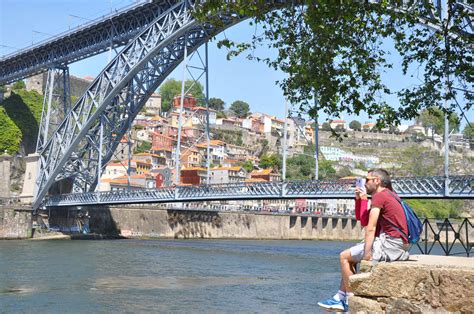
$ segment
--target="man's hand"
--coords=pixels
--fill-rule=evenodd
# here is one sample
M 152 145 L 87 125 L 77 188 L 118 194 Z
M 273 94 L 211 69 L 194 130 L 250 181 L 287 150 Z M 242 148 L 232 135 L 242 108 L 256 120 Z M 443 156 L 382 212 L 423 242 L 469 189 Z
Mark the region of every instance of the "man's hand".
M 358 187 L 356 187 L 355 192 L 355 198 L 358 199 L 367 199 L 367 195 L 365 191 Z

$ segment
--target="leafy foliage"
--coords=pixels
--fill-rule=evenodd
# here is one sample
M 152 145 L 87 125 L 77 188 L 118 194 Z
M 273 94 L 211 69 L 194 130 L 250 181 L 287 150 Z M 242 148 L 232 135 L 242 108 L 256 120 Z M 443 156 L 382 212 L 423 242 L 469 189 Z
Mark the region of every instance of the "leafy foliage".
M 448 217 L 453 218 L 458 218 L 462 208 L 463 202 L 462 200 L 425 200 L 419 199 L 417 200 L 414 199 L 410 200 L 405 200 L 415 211 L 418 217 L 443 219 Z
M 432 128 L 436 134 L 440 135 L 444 135 L 445 123 L 445 119 L 443 111 L 437 107 L 429 107 L 429 108 L 422 110 L 420 114 L 417 118 L 417 122 L 421 122 L 425 128 Z M 457 132 L 459 129 L 460 122 L 458 117 L 456 113 L 452 113 L 449 117 L 449 131 L 453 130 Z
M 216 118 L 219 119 L 223 118 L 227 118 L 226 114 L 224 112 L 220 111 L 218 111 L 216 115 Z
M 239 100 L 237 100 L 232 103 L 229 109 L 236 114 L 237 117 L 242 118 L 246 117 L 250 110 L 249 104 L 243 101 Z
M 172 106 L 172 103 L 175 96 L 179 96 L 181 93 L 181 82 L 173 78 L 167 80 L 160 86 L 159 91 L 162 98 L 162 111 L 165 112 L 169 111 Z M 195 82 L 191 80 L 185 80 L 185 94 L 192 94 L 197 100 L 199 105 L 204 105 L 204 97 L 203 86 L 199 82 Z
M 151 148 L 152 148 L 152 144 L 151 143 L 147 141 L 144 141 L 138 145 L 137 146 L 134 151 L 134 153 L 145 153 L 150 152 Z
M 11 96 L 5 99 L 1 105 L 2 113 L 0 113 L 2 123 L 0 137 L 0 150 L 8 149 L 8 152 L 15 153 L 20 151 L 20 143 L 22 143 L 26 154 L 34 152 L 36 144 L 37 137 L 42 108 L 42 96 L 35 91 L 27 91 L 23 89 L 19 89 L 12 92 Z
M 401 1 L 381 1 L 377 3 L 362 1 L 304 0 L 281 6 L 277 0 L 269 5 L 269 1 L 232 1 L 218 0 L 202 2 L 196 16 L 218 25 L 221 21 L 219 16 L 222 12 L 235 14 L 236 18 L 253 17 L 252 22 L 261 26 L 263 34 L 253 36 L 252 42 L 238 43 L 225 39 L 218 44 L 231 49 L 228 58 L 249 50 L 248 58 L 266 63 L 270 68 L 279 69 L 288 75 L 279 84 L 291 103 L 300 104 L 300 111 L 309 113 L 313 117 L 322 112 L 331 117 L 339 117 L 343 113 L 357 115 L 365 111 L 370 118 L 376 117 L 379 126 L 399 124 L 402 119 L 410 120 L 416 117 L 421 110 L 433 106 L 443 108 L 444 102 L 448 103 L 448 111 L 452 112 L 458 105 L 457 98 L 464 97 L 463 109 L 467 111 L 473 106 L 473 96 L 469 87 L 473 84 L 472 36 L 463 32 L 461 21 L 470 13 L 463 7 L 454 8 L 455 0 L 447 0 L 447 23 L 440 22 L 438 17 L 426 18 L 430 11 L 423 5 L 413 6 L 409 13 L 397 7 Z M 408 75 L 414 65 L 423 80 L 420 84 L 406 87 L 399 90 L 393 90 L 382 81 L 381 73 L 394 66 L 388 61 L 386 49 L 382 44 L 393 41 L 402 59 L 402 72 Z M 255 48 L 264 45 L 276 49 L 279 53 L 275 58 L 259 57 L 254 54 Z M 398 95 L 402 107 L 396 108 L 385 101 L 386 95 Z M 422 20 L 440 26 L 434 29 L 418 25 Z M 316 94 L 317 105 L 312 101 Z
M 360 122 L 356 120 L 354 120 L 350 122 L 349 127 L 351 129 L 355 131 L 361 131 L 361 128 L 362 126 Z
M 24 81 L 22 80 L 20 80 L 13 83 L 12 88 L 12 90 L 16 91 L 21 89 L 25 89 L 26 87 L 26 85 Z
M 21 131 L 10 118 L 3 107 L 0 107 L 0 155 L 5 151 L 10 154 L 18 153 L 22 135 Z
M 324 122 L 321 127 L 321 130 L 326 131 L 330 131 L 332 130 L 330 124 L 328 122 Z
M 271 168 L 275 170 L 278 170 L 282 168 L 282 160 L 280 155 L 274 154 L 264 154 L 260 159 L 259 167 L 262 168 L 266 169 L 267 168 Z
M 467 138 L 470 139 L 474 139 L 474 126 L 470 124 L 467 124 L 464 129 L 463 131 L 463 135 Z
M 222 99 L 218 98 L 210 98 L 209 101 L 209 108 L 213 109 L 219 112 L 221 112 L 223 111 L 225 107 L 225 103 Z
M 242 161 L 237 163 L 237 165 L 243 167 L 249 174 L 252 170 L 253 172 L 254 167 L 252 162 L 248 160 L 244 161 Z

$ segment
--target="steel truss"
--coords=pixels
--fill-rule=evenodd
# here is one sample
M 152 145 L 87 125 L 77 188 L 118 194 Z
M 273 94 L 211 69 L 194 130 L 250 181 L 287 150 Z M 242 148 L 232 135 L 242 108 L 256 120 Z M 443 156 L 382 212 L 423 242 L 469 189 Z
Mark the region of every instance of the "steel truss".
M 204 52 L 204 60 L 197 48 L 188 58 L 187 49 L 184 54 L 183 75 L 181 85 L 181 94 L 178 127 L 178 137 L 177 144 L 174 151 L 175 167 L 175 184 L 178 185 L 181 183 L 181 175 L 180 173 L 181 159 L 193 146 L 199 142 L 201 138 L 205 135 L 207 144 L 206 163 L 207 170 L 206 183 L 209 184 L 210 158 L 209 160 L 210 150 L 209 104 L 209 86 L 208 57 L 208 45 L 206 41 Z M 187 117 L 185 122 L 183 124 L 184 106 L 184 101 L 186 96 L 204 75 L 205 85 L 204 99 L 199 99 L 200 101 L 204 100 L 206 107 L 206 114 L 205 121 L 198 117 L 197 118 L 204 129 L 203 135 L 196 139 L 195 143 L 186 143 L 188 147 L 183 154 L 182 151 L 182 128 L 188 121 L 192 121 L 196 111 L 191 114 L 191 116 Z M 185 91 L 186 73 L 190 76 L 192 83 Z
M 94 190 L 97 183 L 98 169 L 102 169 L 111 157 L 120 140 L 137 114 L 154 91 L 182 60 L 185 46 L 191 52 L 207 41 L 213 35 L 237 21 L 224 18 L 223 29 L 216 29 L 211 25 L 201 25 L 191 16 L 192 6 L 189 1 L 182 1 L 172 7 L 152 23 L 117 55 L 94 81 L 86 92 L 77 102 L 40 153 L 40 171 L 37 183 L 37 194 L 33 205 L 36 209 L 55 182 L 62 184 L 56 190 L 64 190 L 64 186 L 72 185 L 72 192 L 84 192 Z M 103 136 L 102 145 L 99 144 L 101 124 Z M 97 166 L 100 158 L 101 165 Z
M 185 186 L 149 189 L 124 190 L 104 192 L 55 195 L 47 198 L 45 206 L 65 206 L 101 204 L 108 205 L 114 204 L 184 202 L 215 200 L 281 199 L 311 198 L 316 199 L 353 199 L 354 193 L 355 181 L 337 180 L 335 181 L 290 181 L 284 182 L 240 183 L 217 185 Z M 459 198 L 470 199 L 474 198 L 474 176 L 456 176 L 449 179 L 449 191 L 444 191 L 444 177 L 413 177 L 397 178 L 392 181 L 393 188 L 402 198 Z
M 47 73 L 47 78 L 44 93 L 42 114 L 40 124 L 37 141 L 36 152 L 42 151 L 54 131 L 64 119 L 71 107 L 70 90 L 70 84 L 69 71 L 68 67 L 50 68 Z
M 228 27 L 240 21 L 242 17 L 230 17 L 224 14 L 220 16 L 223 22 L 219 29 L 211 25 L 198 23 L 191 15 L 194 0 L 156 1 L 152 3 L 158 5 L 151 14 L 155 19 L 138 27 L 145 27 L 105 68 L 73 107 L 59 126 L 47 141 L 41 145 L 40 156 L 40 168 L 33 207 L 37 209 L 48 192 L 63 193 L 69 190 L 76 192 L 87 192 L 95 189 L 101 171 L 110 159 L 115 149 L 136 115 L 153 92 L 183 59 L 185 48 L 191 53 L 211 37 Z M 13 58 L 0 60 L 0 83 L 42 71 L 51 65 L 52 59 L 62 64 L 69 60 L 76 60 L 106 49 L 110 46 L 110 34 L 102 43 L 85 43 L 82 47 L 74 46 L 81 38 L 57 38 L 49 43 L 45 43 L 44 58 L 34 55 L 22 55 L 21 59 L 27 59 L 26 63 L 15 63 Z M 10 64 L 15 64 L 14 74 L 1 72 Z M 426 5 L 427 1 L 404 1 L 412 6 Z M 289 1 L 268 1 L 272 5 L 291 3 Z M 115 34 L 127 33 L 125 29 L 112 28 Z M 84 34 L 96 30 L 92 27 L 84 30 Z M 438 6 L 429 5 L 430 10 Z M 427 21 L 434 21 L 429 15 Z M 54 49 L 55 44 L 62 49 Z M 71 46 L 78 50 L 73 52 Z M 102 131 L 103 137 L 99 136 Z
M 96 55 L 109 49 L 112 43 L 113 48 L 123 46 L 136 36 L 147 26 L 180 0 L 156 0 L 132 5 L 121 11 L 117 11 L 81 26 L 53 37 L 34 46 L 23 49 L 0 59 L 0 85 L 6 84 L 36 74 L 43 72 L 59 64 L 64 65 Z

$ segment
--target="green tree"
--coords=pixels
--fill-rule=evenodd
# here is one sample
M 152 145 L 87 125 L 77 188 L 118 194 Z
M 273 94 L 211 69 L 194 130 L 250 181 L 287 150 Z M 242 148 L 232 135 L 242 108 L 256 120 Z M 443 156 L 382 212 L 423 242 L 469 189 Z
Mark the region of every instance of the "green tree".
M 422 124 L 425 128 L 425 130 L 432 128 L 436 134 L 440 135 L 444 135 L 445 123 L 445 117 L 443 111 L 438 107 L 431 107 L 421 111 L 419 115 L 416 119 L 416 121 Z M 459 119 L 456 113 L 452 113 L 449 117 L 449 129 L 450 133 L 453 130 L 458 133 L 460 123 Z
M 134 153 L 146 153 L 150 152 L 150 151 L 152 147 L 151 143 L 147 141 L 144 141 L 137 145 L 137 146 L 134 151 Z
M 254 167 L 252 162 L 248 160 L 244 161 L 241 161 L 236 164 L 241 167 L 243 167 L 249 174 L 252 170 L 253 172 Z
M 227 118 L 226 114 L 223 112 L 222 111 L 218 111 L 216 115 L 216 118 L 220 119 L 221 118 Z
M 21 89 L 25 89 L 26 87 L 26 85 L 24 81 L 22 80 L 20 80 L 13 83 L 12 87 L 13 88 L 11 89 L 16 91 Z
M 319 160 L 318 164 L 318 168 L 319 180 L 323 180 L 334 179 L 336 178 L 336 171 L 333 166 L 333 162 L 326 160 Z
M 250 110 L 249 104 L 243 101 L 239 100 L 237 100 L 232 103 L 229 109 L 236 114 L 237 117 L 242 118 L 246 117 Z
M 468 124 L 464 127 L 463 132 L 464 137 L 468 138 L 469 139 L 474 139 L 474 126 L 472 124 Z
M 181 81 L 171 78 L 167 80 L 160 86 L 159 91 L 162 98 L 162 111 L 165 112 L 169 111 L 172 106 L 172 103 L 175 96 L 179 96 L 181 93 Z M 188 94 L 192 94 L 198 101 L 199 106 L 204 104 L 204 97 L 203 86 L 199 82 L 195 82 L 192 80 L 185 80 L 185 91 Z
M 361 131 L 361 128 L 362 126 L 360 122 L 356 120 L 354 120 L 350 122 L 349 127 L 351 129 L 355 131 Z
M 275 170 L 277 170 L 281 169 L 282 165 L 282 160 L 280 155 L 272 154 L 264 154 L 260 159 L 259 167 L 262 168 L 271 168 Z
M 309 158 L 305 155 L 297 155 L 287 159 L 287 180 L 308 180 L 314 178 L 314 171 L 315 163 L 314 158 Z
M 394 9 L 401 1 L 354 1 L 312 0 L 300 1 L 272 10 L 267 1 L 232 1 L 218 0 L 203 2 L 195 15 L 219 25 L 221 12 L 234 12 L 239 16 L 253 17 L 252 23 L 260 24 L 263 34 L 253 37 L 251 42 L 237 43 L 226 38 L 218 44 L 229 49 L 228 59 L 247 50 L 249 59 L 265 62 L 269 67 L 283 71 L 287 77 L 278 83 L 291 103 L 300 104 L 300 110 L 314 117 L 322 111 L 332 117 L 345 113 L 351 115 L 366 112 L 370 118 L 376 117 L 379 126 L 396 125 L 403 120 L 413 120 L 421 110 L 433 106 L 442 107 L 446 101 L 452 113 L 457 107 L 456 99 L 463 97 L 462 106 L 466 113 L 472 107 L 474 100 L 469 89 L 458 90 L 455 86 L 473 86 L 472 36 L 461 27 L 463 19 L 470 18 L 468 7 L 454 6 L 456 1 L 448 0 L 446 8 L 446 23 L 436 16 L 430 17 L 429 23 L 437 24 L 436 29 L 417 25 L 428 15 L 425 5 L 413 6 L 409 11 Z M 402 70 L 405 75 L 415 66 L 423 82 L 414 84 L 395 91 L 384 83 L 381 73 L 394 66 L 388 61 L 385 43 L 393 42 L 402 59 Z M 256 47 L 266 45 L 279 51 L 276 57 L 263 57 L 254 53 Z M 398 95 L 400 106 L 392 106 L 386 100 L 388 95 Z M 317 106 L 313 103 L 314 95 L 317 95 Z
M 324 122 L 321 127 L 321 130 L 326 131 L 331 131 L 332 129 L 329 122 Z
M 218 98 L 210 98 L 209 101 L 209 108 L 213 109 L 219 112 L 221 112 L 223 111 L 225 107 L 225 103 L 222 99 Z
M 463 132 L 464 137 L 468 139 L 469 140 L 469 144 L 471 149 L 474 149 L 474 126 L 471 124 L 467 124 L 464 129 Z

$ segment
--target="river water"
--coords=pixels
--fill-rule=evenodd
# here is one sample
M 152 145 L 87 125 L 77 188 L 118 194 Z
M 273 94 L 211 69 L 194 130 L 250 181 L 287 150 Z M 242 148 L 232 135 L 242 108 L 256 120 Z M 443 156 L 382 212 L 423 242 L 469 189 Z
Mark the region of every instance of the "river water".
M 262 312 L 267 313 L 284 312 L 303 313 L 320 311 L 316 303 L 336 291 L 339 283 L 339 272 L 338 253 L 352 244 L 347 242 L 303 241 L 205 240 L 137 240 L 57 241 L 0 241 L 0 312 L 12 313 L 23 312 L 92 312 L 96 313 L 117 312 L 165 312 L 208 313 Z

